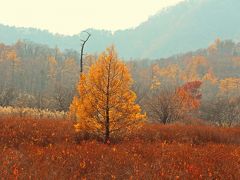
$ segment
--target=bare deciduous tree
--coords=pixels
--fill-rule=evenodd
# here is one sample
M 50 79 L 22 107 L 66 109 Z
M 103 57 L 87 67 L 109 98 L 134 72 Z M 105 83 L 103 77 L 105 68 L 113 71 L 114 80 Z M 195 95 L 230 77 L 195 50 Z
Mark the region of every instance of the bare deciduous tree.
M 85 45 L 89 39 L 91 35 L 89 32 L 85 31 L 82 31 L 88 34 L 87 38 L 85 39 L 81 39 L 82 42 L 81 47 L 80 62 L 80 74 L 84 73 L 83 72 L 83 61 L 84 49 Z
M 204 103 L 201 109 L 201 112 L 202 118 L 206 119 L 220 126 L 226 126 L 231 127 L 231 126 L 240 122 L 240 97 L 233 98 L 229 99 L 227 96 L 223 96 L 221 97 L 217 97 L 208 101 Z
M 145 101 L 145 109 L 147 110 L 147 114 L 151 121 L 154 121 L 159 122 L 164 124 L 172 122 L 180 119 L 182 116 L 181 108 L 178 106 L 180 105 L 178 101 L 176 99 L 176 93 L 174 88 L 173 88 L 167 87 L 169 88 L 162 88 L 154 91 L 153 93 L 149 94 Z

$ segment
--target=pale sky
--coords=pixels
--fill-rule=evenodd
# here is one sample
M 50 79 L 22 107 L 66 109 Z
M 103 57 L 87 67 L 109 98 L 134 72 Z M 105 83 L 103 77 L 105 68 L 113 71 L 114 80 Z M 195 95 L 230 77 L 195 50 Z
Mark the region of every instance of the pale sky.
M 77 34 L 81 31 L 88 28 L 104 29 L 114 31 L 120 29 L 124 29 L 134 27 L 148 19 L 149 16 L 153 15 L 160 10 L 168 6 L 174 5 L 182 0 L 0 0 L 1 3 L 0 8 L 0 24 L 13 25 L 19 27 L 31 27 L 50 30 L 50 32 L 70 35 Z

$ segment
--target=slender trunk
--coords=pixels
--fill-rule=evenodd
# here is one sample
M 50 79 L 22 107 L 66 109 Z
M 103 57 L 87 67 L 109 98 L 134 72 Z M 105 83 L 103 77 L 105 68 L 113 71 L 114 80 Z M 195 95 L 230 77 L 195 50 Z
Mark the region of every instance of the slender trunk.
M 108 143 L 110 139 L 110 122 L 109 107 L 109 101 L 110 91 L 109 93 L 110 85 L 110 75 L 111 61 L 109 64 L 108 70 L 107 85 L 106 100 L 106 114 L 105 129 L 105 134 L 104 143 Z
M 105 134 L 104 143 L 108 143 L 110 139 L 110 129 L 109 131 L 110 127 L 109 129 L 110 124 L 109 119 L 109 109 L 106 110 L 106 115 L 105 130 Z
M 164 116 L 162 121 L 164 125 L 167 123 L 167 117 Z
M 80 62 L 80 76 L 83 72 L 83 52 L 85 43 L 84 43 L 81 48 Z
M 89 35 L 88 36 L 86 40 L 81 40 L 83 43 L 81 47 L 80 62 L 80 75 L 82 75 L 83 71 L 83 54 L 84 56 L 83 52 L 84 54 L 83 50 L 84 52 L 84 47 L 86 43 L 89 39 L 91 35 L 92 34 L 87 33 L 89 32 L 83 31 L 85 32 Z

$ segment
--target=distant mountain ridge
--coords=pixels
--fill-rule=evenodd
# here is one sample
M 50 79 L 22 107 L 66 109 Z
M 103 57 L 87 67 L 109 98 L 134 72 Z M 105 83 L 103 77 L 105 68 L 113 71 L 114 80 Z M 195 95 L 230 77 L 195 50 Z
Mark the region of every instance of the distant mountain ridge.
M 120 57 L 128 59 L 131 58 L 160 58 L 169 56 L 176 54 L 194 50 L 208 46 L 212 42 L 217 38 L 226 39 L 240 40 L 240 25 L 239 21 L 240 17 L 240 0 L 187 0 L 160 12 L 135 28 L 117 31 L 113 34 L 109 31 L 102 30 L 88 29 L 92 36 L 86 47 L 86 52 L 90 53 L 101 52 L 108 46 L 112 44 L 115 44 L 118 50 Z M 26 39 L 37 43 L 46 44 L 52 47 L 57 46 L 62 49 L 71 49 L 80 50 L 80 34 L 71 36 L 55 35 L 46 31 L 44 31 L 32 28 L 19 28 L 2 25 L 0 25 L 0 42 L 8 44 L 14 43 L 19 39 Z M 85 35 L 82 33 L 81 37 Z

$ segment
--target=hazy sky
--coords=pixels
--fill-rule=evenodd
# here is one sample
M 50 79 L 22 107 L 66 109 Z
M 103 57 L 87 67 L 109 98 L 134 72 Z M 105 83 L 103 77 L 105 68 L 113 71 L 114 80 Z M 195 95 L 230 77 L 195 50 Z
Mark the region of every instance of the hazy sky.
M 123 29 L 136 26 L 140 23 L 146 20 L 149 16 L 153 15 L 158 11 L 165 7 L 175 4 L 183 0 L 2 0 L 0 7 L 0 23 L 10 25 L 25 27 L 35 27 L 48 30 L 55 33 L 66 34 L 76 34 L 87 28 L 92 28 L 112 30 Z

